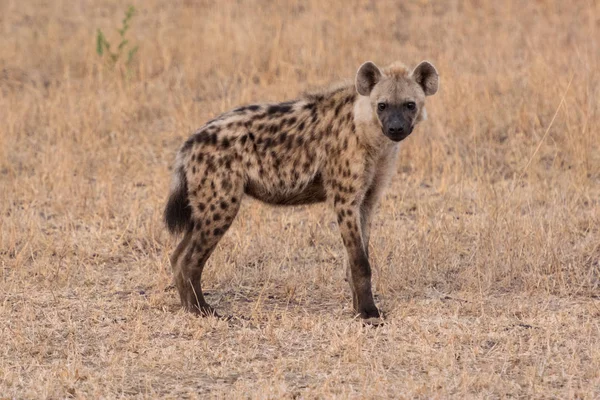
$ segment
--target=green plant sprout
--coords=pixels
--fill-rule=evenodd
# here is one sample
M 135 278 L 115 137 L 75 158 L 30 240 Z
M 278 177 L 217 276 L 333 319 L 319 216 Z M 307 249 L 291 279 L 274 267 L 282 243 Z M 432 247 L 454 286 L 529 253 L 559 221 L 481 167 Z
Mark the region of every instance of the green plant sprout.
M 129 66 L 138 49 L 137 45 L 126 50 L 129 43 L 129 40 L 125 38 L 126 34 L 130 27 L 130 23 L 135 14 L 136 11 L 134 6 L 129 6 L 122 21 L 122 25 L 120 29 L 116 29 L 120 36 L 120 41 L 115 52 L 111 51 L 111 46 L 101 29 L 97 29 L 96 47 L 96 51 L 99 56 L 102 57 L 106 54 L 108 55 L 111 65 L 114 66 L 125 52 L 126 52 L 125 66 Z

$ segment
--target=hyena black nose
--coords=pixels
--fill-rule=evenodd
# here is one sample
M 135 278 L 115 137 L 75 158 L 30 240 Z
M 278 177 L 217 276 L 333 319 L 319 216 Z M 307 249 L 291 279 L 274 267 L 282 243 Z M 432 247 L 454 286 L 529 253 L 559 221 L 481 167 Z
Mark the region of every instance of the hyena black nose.
M 404 129 L 402 126 L 398 125 L 396 125 L 388 127 L 388 133 L 391 135 L 400 135 L 404 133 Z

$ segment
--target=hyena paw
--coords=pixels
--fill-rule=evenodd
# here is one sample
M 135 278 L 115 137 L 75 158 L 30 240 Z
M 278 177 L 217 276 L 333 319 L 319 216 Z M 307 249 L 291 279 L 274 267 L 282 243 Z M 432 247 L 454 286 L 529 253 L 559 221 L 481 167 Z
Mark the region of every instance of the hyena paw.
M 368 310 L 364 310 L 360 313 L 361 321 L 364 326 L 372 326 L 376 327 L 381 326 L 384 324 L 383 320 L 383 316 L 376 307 Z
M 185 309 L 193 314 L 203 317 L 211 317 L 222 318 L 215 310 L 215 309 L 208 305 L 203 306 L 199 306 L 196 304 L 186 307 L 184 307 Z
M 373 306 L 373 307 L 361 309 L 359 312 L 361 319 L 365 320 L 370 319 L 380 319 L 381 315 L 377 307 Z

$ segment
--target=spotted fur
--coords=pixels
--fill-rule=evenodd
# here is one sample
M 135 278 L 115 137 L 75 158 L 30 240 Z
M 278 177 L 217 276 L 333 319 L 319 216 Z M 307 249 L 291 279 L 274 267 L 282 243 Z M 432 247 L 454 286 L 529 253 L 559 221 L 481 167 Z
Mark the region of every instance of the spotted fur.
M 183 308 L 204 315 L 216 314 L 206 302 L 201 289 L 201 277 L 204 266 L 218 242 L 231 225 L 245 195 L 276 205 L 296 205 L 328 201 L 336 214 L 341 235 L 348 254 L 348 277 L 353 297 L 354 310 L 363 318 L 379 317 L 379 312 L 373 300 L 368 248 L 372 215 L 395 166 L 399 144 L 425 116 L 425 96 L 435 94 L 438 86 L 438 73 L 430 63 L 423 62 L 412 72 L 399 62 L 381 70 L 370 61 L 361 66 L 354 82 L 344 83 L 323 91 L 305 94 L 295 100 L 282 103 L 246 105 L 223 114 L 204 125 L 185 142 L 177 154 L 170 197 L 165 210 L 165 219 L 170 232 L 185 234 L 170 259 Z

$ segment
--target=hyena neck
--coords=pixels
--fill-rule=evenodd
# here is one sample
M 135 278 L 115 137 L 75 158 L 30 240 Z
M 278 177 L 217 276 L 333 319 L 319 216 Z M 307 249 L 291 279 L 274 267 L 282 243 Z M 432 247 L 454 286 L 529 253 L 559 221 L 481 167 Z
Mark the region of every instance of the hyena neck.
M 303 108 L 309 111 L 310 115 L 310 121 L 314 124 L 319 125 L 324 134 L 330 133 L 337 136 L 342 131 L 355 131 L 354 118 L 353 111 L 354 103 L 359 96 L 353 83 L 345 82 L 331 87 L 323 91 L 306 94 L 302 99 L 305 104 Z
M 381 126 L 373 111 L 369 97 L 358 95 L 354 83 L 346 82 L 336 85 L 324 91 L 306 95 L 302 100 L 306 102 L 304 107 L 310 109 L 312 122 L 320 127 L 319 131 L 323 132 L 325 138 L 332 136 L 340 140 L 344 137 L 348 138 L 355 137 L 359 145 L 374 155 L 398 146 L 382 134 Z

